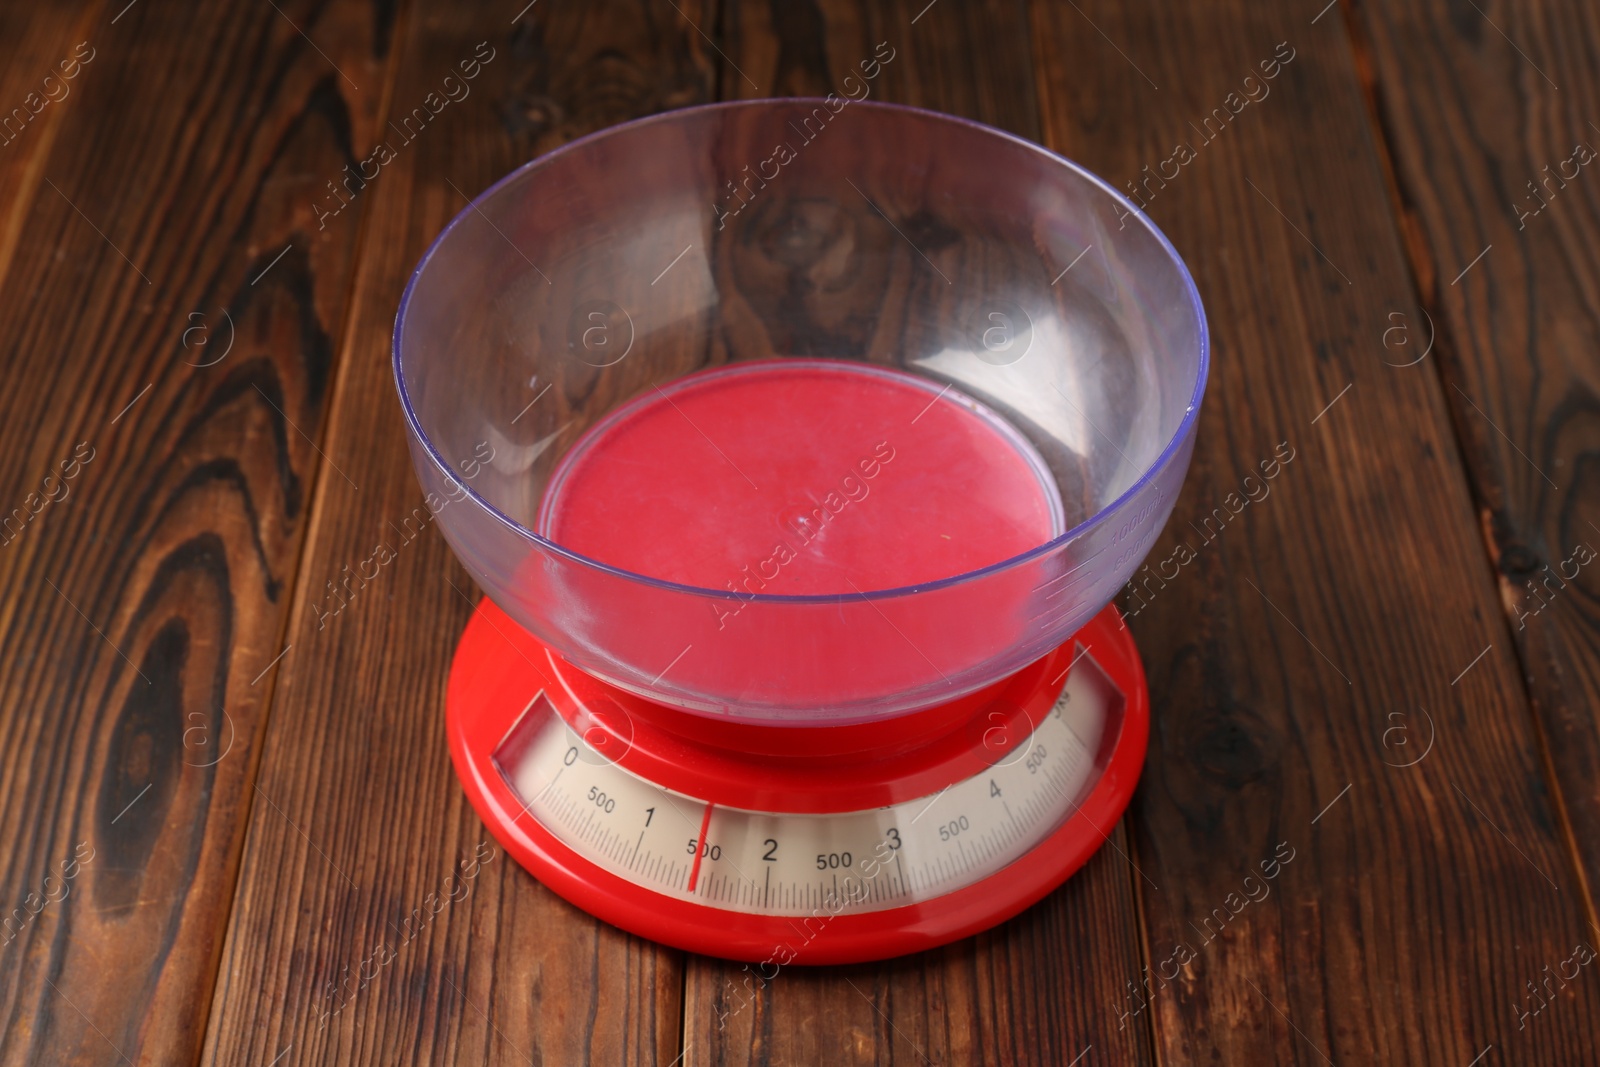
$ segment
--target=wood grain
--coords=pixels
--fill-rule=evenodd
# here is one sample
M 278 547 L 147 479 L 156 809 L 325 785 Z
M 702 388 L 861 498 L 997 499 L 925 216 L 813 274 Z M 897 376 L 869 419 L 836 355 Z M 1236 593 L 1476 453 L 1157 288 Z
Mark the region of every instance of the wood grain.
M 1454 414 L 1510 632 L 1520 656 L 1591 900 L 1600 884 L 1600 565 L 1590 558 L 1600 551 L 1600 330 L 1600 176 L 1572 159 L 1578 144 L 1600 152 L 1600 118 L 1589 105 L 1600 95 L 1600 24 L 1583 4 L 1457 11 L 1439 2 L 1359 6 L 1355 24 L 1395 168 L 1398 198 L 1422 301 L 1439 333 L 1430 365 L 1441 375 Z M 1406 333 L 1391 334 L 1388 358 L 1398 364 L 1416 359 L 1428 337 L 1424 320 L 1409 354 L 1400 344 Z M 1484 258 L 1458 279 L 1470 260 L 1491 245 Z
M 0 1060 L 9 1063 L 192 1063 L 199 1050 L 243 832 L 256 743 L 272 680 L 259 677 L 277 653 L 314 470 L 312 459 L 351 273 L 358 226 L 353 213 L 318 231 L 303 195 L 339 173 L 355 139 L 371 136 L 382 96 L 386 25 L 362 4 L 187 10 L 148 4 L 91 7 L 46 54 L 90 43 L 70 90 L 0 153 L 0 190 L 9 197 L 0 334 L 11 386 L 0 400 L 0 525 L 0 643 L 0 898 L 8 916 L 29 916 L 0 946 Z M 34 152 L 20 179 L 3 153 Z M 30 55 L 47 50 L 30 30 Z
M 1066 1064 L 1094 1049 L 1090 1062 L 1148 1063 L 1148 1018 L 1120 1011 L 1141 964 L 1126 842 L 1120 826 L 1107 847 L 1065 886 L 1012 922 L 944 949 L 888 962 L 844 968 L 789 968 L 767 982 L 761 970 L 691 955 L 688 961 L 684 999 L 685 1062 L 690 1064 L 1007 1063 Z M 974 118 L 1035 139 L 1039 132 L 1025 5 L 1015 3 L 942 4 L 917 18 L 919 5 L 743 2 L 726 10 L 723 87 L 732 95 L 861 93 L 842 82 L 885 41 L 895 54 L 870 84 L 870 98 L 917 105 Z M 785 350 L 825 352 L 843 342 L 870 350 L 882 307 L 867 306 L 856 329 L 825 321 L 797 331 Z M 723 271 L 730 298 L 760 304 L 764 264 L 740 262 Z M 870 237 L 883 227 L 862 225 L 859 230 Z
M 392 115 L 404 115 L 483 45 L 482 67 L 469 92 L 403 145 L 372 184 L 363 265 L 356 284 L 310 535 L 289 631 L 294 650 L 283 662 L 206 1048 L 208 1063 L 265 1064 L 292 1048 L 292 1063 L 672 1063 L 679 1050 L 681 956 L 621 933 L 565 904 L 501 854 L 465 799 L 448 760 L 443 698 L 453 647 L 478 596 L 432 526 L 408 539 L 397 527 L 423 502 L 410 464 L 389 361 L 390 332 L 404 282 L 428 244 L 473 194 L 527 159 L 589 129 L 658 108 L 710 98 L 713 69 L 689 20 L 715 25 L 698 4 L 615 3 L 531 6 L 517 19 L 447 7 L 405 13 Z M 369 557 L 380 542 L 392 545 L 397 556 L 335 614 L 326 586 Z
M 1591 933 L 1564 853 L 1524 695 L 1459 468 L 1445 397 L 1434 378 L 1381 365 L 1389 311 L 1421 322 L 1349 42 L 1337 15 L 1245 4 L 1124 6 L 1034 7 L 1046 139 L 1120 185 L 1138 179 L 1149 212 L 1192 266 L 1210 317 L 1215 356 L 1193 469 L 1170 526 L 1151 554 L 1157 578 L 1127 602 L 1150 676 L 1156 736 L 1133 814 L 1135 858 L 1160 889 L 1138 884 L 1151 969 L 1178 954 L 1186 959 L 1150 996 L 1159 1059 L 1173 1063 L 1578 1062 L 1592 1049 L 1600 982 L 1571 981 L 1540 1015 L 1516 1015 L 1525 984 L 1560 966 Z M 1263 496 L 1260 463 L 1285 445 L 1295 451 Z M 1180 541 L 1193 546 L 1195 561 L 1158 571 Z M 1286 50 L 1270 83 L 1259 68 L 1283 43 Z M 1184 143 L 1195 158 L 1162 167 Z
M 91 64 L 96 54 L 86 35 L 96 6 L 85 1 L 55 5 L 17 5 L 0 9 L 0 203 L 7 206 L 0 214 L 0 287 L 4 282 L 28 208 L 40 183 L 41 169 L 38 162 L 47 156 L 62 114 L 87 67 L 77 57 L 89 56 Z
M 1040 129 L 1028 37 L 1026 4 L 1010 0 L 975 0 L 926 7 L 878 2 L 848 3 L 814 0 L 793 4 L 745 2 L 729 5 L 724 14 L 725 49 L 731 61 L 722 68 L 723 98 L 840 94 L 912 105 L 969 117 L 1035 140 Z M 872 59 L 880 41 L 888 44 L 896 57 L 881 66 L 878 78 L 863 81 L 860 63 Z M 847 75 L 866 86 L 865 91 L 844 84 Z

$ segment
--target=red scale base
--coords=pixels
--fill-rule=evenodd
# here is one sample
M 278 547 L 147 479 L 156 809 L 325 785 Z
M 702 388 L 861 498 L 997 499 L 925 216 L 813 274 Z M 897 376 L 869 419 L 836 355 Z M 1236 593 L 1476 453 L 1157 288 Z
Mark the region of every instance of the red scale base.
M 541 882 L 576 906 L 629 932 L 687 950 L 750 962 L 826 964 L 878 959 L 927 949 L 988 929 L 1035 903 L 1078 869 L 1105 842 L 1129 800 L 1145 756 L 1149 725 L 1146 683 L 1135 646 L 1114 607 L 1108 607 L 1055 652 L 995 685 L 948 704 L 896 718 L 852 726 L 798 727 L 755 725 L 668 708 L 603 683 L 566 663 L 486 599 L 479 605 L 457 648 L 449 684 L 447 720 L 451 756 L 471 802 L 504 848 Z M 974 857 L 966 876 L 914 890 L 896 874 L 868 887 L 874 900 L 820 892 L 815 905 L 773 903 L 771 870 L 763 893 L 752 890 L 755 877 L 773 860 L 787 820 L 804 822 L 803 831 L 828 841 L 829 820 L 872 820 L 877 847 L 817 854 L 819 865 L 847 863 L 846 881 L 868 886 L 868 862 L 899 860 L 901 845 L 923 857 L 947 848 L 952 866 L 972 849 L 921 837 L 968 821 L 964 815 L 944 823 L 969 783 L 984 796 L 1026 786 L 1047 757 L 1042 738 L 1053 709 L 1062 709 L 1081 673 L 1084 694 L 1105 693 L 1099 729 L 1056 805 L 1040 802 L 1032 845 L 990 870 Z M 640 865 L 647 834 L 671 836 L 676 861 Z M 608 829 L 645 812 L 637 843 Z M 894 819 L 894 805 L 905 805 L 912 818 Z M 734 824 L 758 827 L 740 837 Z

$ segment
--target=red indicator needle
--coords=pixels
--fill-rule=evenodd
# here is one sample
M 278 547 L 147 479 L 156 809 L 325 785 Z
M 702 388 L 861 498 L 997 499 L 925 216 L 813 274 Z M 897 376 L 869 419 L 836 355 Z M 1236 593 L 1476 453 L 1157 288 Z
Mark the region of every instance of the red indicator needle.
M 696 842 L 696 849 L 687 885 L 687 892 L 693 893 L 696 887 L 702 859 L 709 852 L 706 837 L 714 804 L 707 803 Z
M 710 810 L 718 805 L 706 805 L 706 814 L 701 815 L 701 834 L 698 838 L 694 838 L 694 865 L 690 869 L 690 883 L 687 890 L 694 894 L 694 883 L 699 880 L 699 862 L 702 856 L 710 851 L 710 847 L 706 842 L 706 830 L 710 830 Z

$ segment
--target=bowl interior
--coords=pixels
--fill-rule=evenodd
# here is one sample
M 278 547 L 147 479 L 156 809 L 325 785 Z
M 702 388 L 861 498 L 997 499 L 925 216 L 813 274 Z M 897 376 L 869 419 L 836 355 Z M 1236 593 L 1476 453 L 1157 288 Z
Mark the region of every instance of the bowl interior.
M 500 605 L 544 639 L 611 680 L 686 706 L 728 706 L 749 692 L 691 695 L 642 680 L 661 665 L 621 662 L 573 618 L 629 609 L 614 601 L 573 605 L 574 582 L 532 592 L 529 568 L 594 568 L 664 595 L 725 598 L 728 591 L 627 572 L 535 533 L 548 486 L 570 449 L 618 407 L 703 368 L 785 356 L 861 361 L 911 373 L 971 398 L 1015 428 L 1048 471 L 1063 519 L 1029 551 L 976 572 L 943 576 L 957 584 L 1058 554 L 1138 503 L 1146 550 L 1170 507 L 1175 486 L 1141 499 L 1166 465 L 1183 468 L 1205 374 L 1205 324 L 1191 278 L 1165 239 L 1104 182 L 1036 146 L 975 124 L 917 110 L 829 98 L 716 105 L 656 116 L 577 141 L 507 177 L 459 214 L 418 267 L 397 322 L 396 369 L 423 484 L 457 502 L 435 512 L 450 543 Z M 991 609 L 1007 617 L 1007 655 L 986 654 L 989 674 L 1100 607 L 1143 557 L 1124 547 L 1078 565 L 1101 579 L 1061 617 L 1029 626 L 1031 605 L 997 598 Z M 797 611 L 779 626 L 804 643 L 818 621 Z M 982 664 L 964 663 L 951 689 L 981 685 Z M 861 589 L 862 599 L 919 595 L 918 589 Z M 565 600 L 562 609 L 531 603 L 540 596 Z M 780 613 L 784 596 L 762 598 Z

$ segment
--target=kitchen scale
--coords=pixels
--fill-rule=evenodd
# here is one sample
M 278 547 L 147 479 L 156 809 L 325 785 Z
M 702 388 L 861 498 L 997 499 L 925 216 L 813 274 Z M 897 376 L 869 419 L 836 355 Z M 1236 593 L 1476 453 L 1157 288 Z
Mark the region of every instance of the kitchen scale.
M 827 99 L 740 102 L 686 109 L 611 128 L 537 159 L 489 189 L 451 221 L 415 270 L 396 321 L 395 371 L 425 502 L 458 558 L 487 593 L 458 642 L 445 703 L 450 752 L 469 799 L 506 850 L 555 893 L 616 926 L 688 950 L 771 965 L 860 961 L 926 949 L 988 928 L 1041 899 L 1107 841 L 1136 784 L 1149 734 L 1148 695 L 1138 653 L 1110 598 L 1130 579 L 1165 523 L 1188 465 L 1208 361 L 1205 319 L 1191 278 L 1165 237 L 1106 183 L 1064 159 L 994 129 L 914 109 Z

